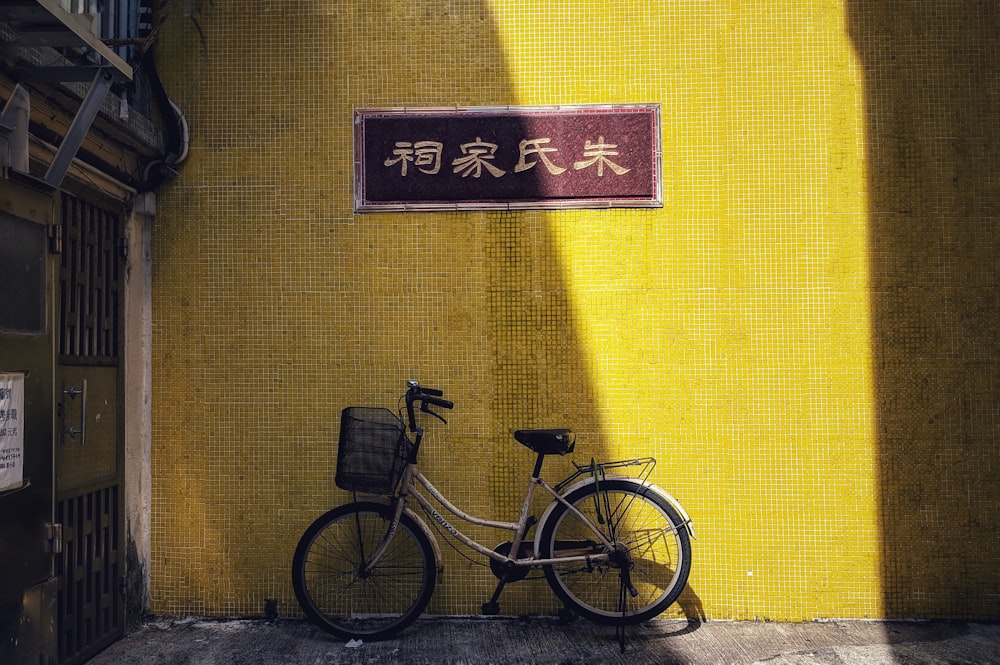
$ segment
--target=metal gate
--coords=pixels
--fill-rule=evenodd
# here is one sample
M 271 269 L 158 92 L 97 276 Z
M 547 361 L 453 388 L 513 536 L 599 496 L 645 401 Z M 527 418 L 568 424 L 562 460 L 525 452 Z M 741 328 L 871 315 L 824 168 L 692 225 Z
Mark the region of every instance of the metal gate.
M 125 571 L 124 524 L 122 494 L 124 459 L 122 411 L 123 376 L 120 365 L 122 342 L 122 217 L 64 193 L 62 203 L 58 346 L 56 373 L 58 434 L 55 454 L 56 498 L 56 522 L 62 526 L 62 552 L 57 556 L 58 594 L 58 661 L 70 665 L 83 662 L 124 634 L 123 578 Z

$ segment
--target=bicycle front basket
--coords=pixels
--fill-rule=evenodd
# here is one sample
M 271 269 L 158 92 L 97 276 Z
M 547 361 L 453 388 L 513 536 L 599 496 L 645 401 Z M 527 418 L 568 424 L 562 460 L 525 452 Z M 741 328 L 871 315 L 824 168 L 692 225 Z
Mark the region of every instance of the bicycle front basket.
M 393 412 L 385 408 L 347 407 L 342 412 L 335 483 L 344 490 L 391 496 L 400 480 L 412 446 L 405 434 L 405 426 Z

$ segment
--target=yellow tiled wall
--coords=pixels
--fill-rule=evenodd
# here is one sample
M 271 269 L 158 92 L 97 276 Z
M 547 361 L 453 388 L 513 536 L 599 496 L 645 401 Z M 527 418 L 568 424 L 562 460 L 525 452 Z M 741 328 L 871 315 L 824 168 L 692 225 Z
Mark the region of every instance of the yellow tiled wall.
M 276 1 L 191 0 L 173 4 L 157 55 L 168 89 L 192 128 L 189 158 L 160 196 L 154 239 L 152 612 L 253 616 L 275 598 L 283 615 L 297 614 L 289 578 L 294 543 L 313 517 L 349 498 L 332 483 L 340 408 L 351 404 L 394 407 L 408 377 L 442 389 L 456 404 L 448 426 L 430 425 L 421 465 L 439 488 L 473 513 L 514 520 L 532 458 L 509 434 L 521 426 L 569 426 L 578 432 L 577 460 L 655 455 L 654 480 L 676 496 L 692 515 L 697 535 L 689 590 L 671 613 L 713 618 L 795 620 L 829 617 L 997 617 L 998 386 L 996 221 L 998 209 L 997 12 L 991 3 L 922 0 L 891 8 L 875 0 L 777 0 L 760 3 L 702 0 L 550 0 Z M 664 208 L 538 212 L 352 213 L 352 109 L 360 107 L 661 103 Z M 443 546 L 447 567 L 429 611 L 474 614 L 495 585 L 490 573 Z M 525 581 L 504 591 L 503 613 L 551 613 L 557 603 L 540 581 Z M 553 481 L 566 472 L 567 460 L 548 465 Z M 507 536 L 471 529 L 490 544 Z

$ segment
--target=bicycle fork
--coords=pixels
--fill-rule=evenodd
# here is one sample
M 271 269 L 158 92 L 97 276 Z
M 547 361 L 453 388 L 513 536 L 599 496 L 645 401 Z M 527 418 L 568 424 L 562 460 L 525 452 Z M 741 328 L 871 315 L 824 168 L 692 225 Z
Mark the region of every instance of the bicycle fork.
M 359 570 L 359 578 L 366 579 L 371 576 L 371 572 L 386 551 L 398 528 L 404 506 L 404 502 L 401 498 L 396 500 L 390 525 L 385 536 L 372 554 L 370 559 L 366 560 L 364 549 L 364 535 L 361 531 L 360 522 L 357 526 L 358 530 L 358 543 L 360 559 L 364 563 Z

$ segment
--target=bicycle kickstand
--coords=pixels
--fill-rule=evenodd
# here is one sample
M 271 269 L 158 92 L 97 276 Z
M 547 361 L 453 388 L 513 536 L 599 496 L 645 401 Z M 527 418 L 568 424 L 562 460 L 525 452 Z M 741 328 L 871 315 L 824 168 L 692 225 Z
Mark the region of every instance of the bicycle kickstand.
M 481 613 L 486 616 L 495 616 L 499 614 L 499 604 L 498 600 L 502 591 L 506 584 L 505 580 L 500 580 L 491 598 L 488 602 L 482 604 L 481 609 Z
M 615 636 L 619 644 L 621 654 L 626 654 L 626 634 L 626 627 L 625 623 L 620 625 L 616 626 Z M 621 610 L 623 618 L 624 618 L 626 611 L 626 586 L 623 582 L 620 586 L 619 601 L 619 609 Z
M 638 596 L 638 592 L 631 582 L 631 577 L 628 569 L 622 569 L 620 574 L 619 607 L 624 620 L 627 610 L 627 596 L 635 597 Z M 625 640 L 626 626 L 624 623 L 616 627 L 616 637 L 619 643 L 621 654 L 626 652 Z

